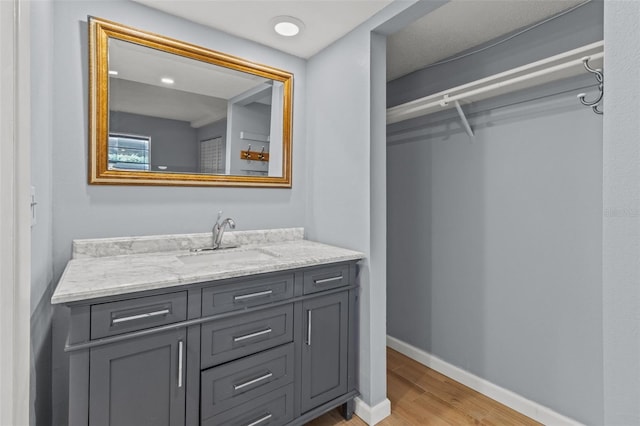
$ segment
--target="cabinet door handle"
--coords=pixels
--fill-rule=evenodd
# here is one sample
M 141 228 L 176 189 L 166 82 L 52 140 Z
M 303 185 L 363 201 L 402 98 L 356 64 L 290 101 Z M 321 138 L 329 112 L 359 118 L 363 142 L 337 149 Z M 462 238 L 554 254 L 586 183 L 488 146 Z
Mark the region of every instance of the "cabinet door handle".
M 243 388 L 259 382 L 267 379 L 272 377 L 273 373 L 272 372 L 268 372 L 268 373 L 264 375 L 254 379 L 248 381 L 238 385 L 234 385 L 234 390 L 239 390 Z
M 243 295 L 235 296 L 234 297 L 234 301 L 240 301 L 253 298 L 267 296 L 272 294 L 274 290 L 268 290 L 264 291 L 253 293 Z
M 322 279 L 314 280 L 314 284 L 318 285 L 327 284 L 336 281 L 342 280 L 343 278 L 342 273 L 341 275 L 334 277 Z
M 125 322 L 131 321 L 158 316 L 166 315 L 170 313 L 170 309 L 165 309 L 161 310 L 152 312 L 144 313 L 136 315 L 124 317 L 112 319 L 112 325 Z
M 267 334 L 272 332 L 272 328 L 267 328 L 267 329 L 257 332 L 233 338 L 234 342 L 238 342 L 249 339 Z
M 182 340 L 181 339 L 178 343 L 178 386 L 180 389 L 183 385 L 183 354 L 184 344 Z
M 307 312 L 307 346 L 311 346 L 311 341 L 312 321 L 312 310 L 309 309 Z
M 269 413 L 263 417 L 248 424 L 245 426 L 256 426 L 272 418 L 272 414 L 270 413 Z

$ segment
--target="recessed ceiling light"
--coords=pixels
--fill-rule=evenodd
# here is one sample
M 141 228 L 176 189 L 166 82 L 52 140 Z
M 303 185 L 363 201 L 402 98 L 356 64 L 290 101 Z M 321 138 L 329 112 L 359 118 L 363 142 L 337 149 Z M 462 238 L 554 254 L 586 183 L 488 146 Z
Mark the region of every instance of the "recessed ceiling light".
M 109 75 L 116 76 L 118 75 L 118 71 L 113 70 L 109 70 L 108 73 Z
M 272 20 L 272 24 L 277 34 L 287 37 L 291 37 L 298 34 L 304 29 L 304 25 L 302 21 L 296 18 L 288 16 L 278 16 Z
M 173 79 L 168 77 L 165 77 L 161 79 L 161 81 L 162 83 L 170 85 L 175 83 Z

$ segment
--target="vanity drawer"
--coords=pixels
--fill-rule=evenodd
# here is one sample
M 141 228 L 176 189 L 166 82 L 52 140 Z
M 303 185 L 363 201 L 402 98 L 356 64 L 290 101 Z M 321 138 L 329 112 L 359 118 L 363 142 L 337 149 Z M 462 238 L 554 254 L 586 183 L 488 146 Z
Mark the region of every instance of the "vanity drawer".
M 294 278 L 293 274 L 284 274 L 269 278 L 248 279 L 243 282 L 205 288 L 202 291 L 202 315 L 207 316 L 260 305 L 287 299 L 292 298 L 294 293 Z
M 201 422 L 201 426 L 217 426 L 221 425 L 230 426 L 277 426 L 284 425 L 293 420 L 293 384 L 290 384 L 253 400 L 205 420 Z
M 303 284 L 304 294 L 308 294 L 348 285 L 349 283 L 349 265 L 332 265 L 304 272 Z
M 245 403 L 259 396 L 273 391 L 293 381 L 294 357 L 294 345 L 291 343 L 225 364 L 202 372 L 201 377 L 201 415 L 203 420 L 241 404 Z
M 235 316 L 225 319 L 203 324 L 201 330 L 201 364 L 202 368 L 210 367 L 286 343 L 293 341 L 293 303 L 282 306 L 242 315 Z
M 91 339 L 95 339 L 154 327 L 186 320 L 187 314 L 187 292 L 178 292 L 173 293 L 91 305 Z

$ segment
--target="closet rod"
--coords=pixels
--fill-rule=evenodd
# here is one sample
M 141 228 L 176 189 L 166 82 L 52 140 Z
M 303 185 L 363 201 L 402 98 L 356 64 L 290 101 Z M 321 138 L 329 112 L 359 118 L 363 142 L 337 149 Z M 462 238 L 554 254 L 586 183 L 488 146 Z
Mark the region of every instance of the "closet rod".
M 487 86 L 453 95 L 449 95 L 445 98 L 437 100 L 410 108 L 404 111 L 405 114 L 409 114 L 430 109 L 434 107 L 447 107 L 449 102 L 468 100 L 482 94 L 494 92 L 499 89 L 514 85 L 531 80 L 535 79 L 574 67 L 583 65 L 583 59 L 577 59 L 565 63 L 517 77 L 511 79 L 498 82 Z M 590 56 L 592 62 L 602 59 L 604 54 L 600 53 Z M 403 120 L 396 120 L 391 122 L 401 121 Z
M 604 56 L 603 49 L 604 45 L 601 41 L 523 66 L 460 86 L 393 107 L 387 109 L 387 125 L 435 112 L 455 106 L 455 101 L 474 102 L 502 94 L 577 75 L 584 72 L 583 61 L 588 56 L 591 62 L 600 63 Z

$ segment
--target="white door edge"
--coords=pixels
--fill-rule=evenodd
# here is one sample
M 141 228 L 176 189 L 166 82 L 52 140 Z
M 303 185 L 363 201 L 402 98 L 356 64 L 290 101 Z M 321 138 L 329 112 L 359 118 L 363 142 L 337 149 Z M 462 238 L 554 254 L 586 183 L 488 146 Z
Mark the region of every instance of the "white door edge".
M 25 0 L 2 0 L 0 4 L 0 222 L 0 424 L 20 426 L 29 424 L 30 342 L 30 146 L 30 123 L 29 2 Z

